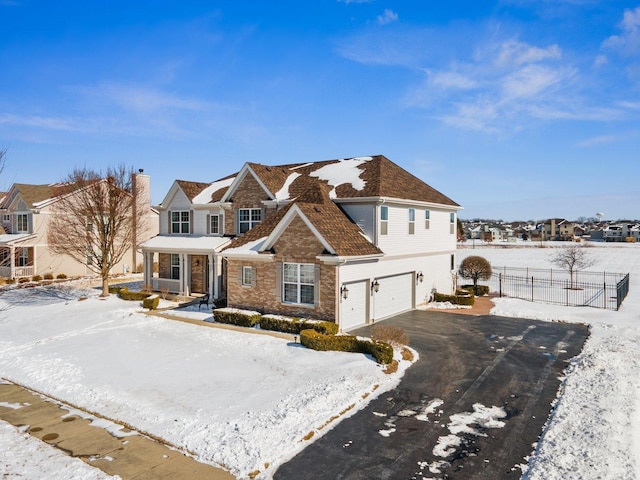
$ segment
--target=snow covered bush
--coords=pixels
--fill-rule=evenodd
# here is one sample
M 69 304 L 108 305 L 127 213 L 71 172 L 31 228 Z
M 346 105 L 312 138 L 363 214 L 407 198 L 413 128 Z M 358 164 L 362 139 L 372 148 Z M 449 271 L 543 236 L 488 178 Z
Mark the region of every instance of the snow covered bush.
M 325 335 L 314 330 L 308 329 L 300 331 L 300 340 L 301 344 L 310 349 L 321 351 L 339 351 L 369 354 L 373 356 L 379 364 L 389 364 L 393 359 L 393 347 L 388 343 L 376 340 L 363 339 L 350 335 Z
M 151 310 L 154 310 L 158 308 L 160 297 L 156 296 L 152 297 L 148 297 L 144 299 L 142 304 L 143 308 Z
M 449 302 L 456 305 L 462 305 L 471 306 L 474 304 L 475 300 L 474 294 L 470 292 L 466 291 L 457 291 L 455 295 L 450 295 L 438 293 L 436 292 L 434 295 L 434 301 L 439 302 Z
M 131 301 L 142 301 L 151 295 L 149 293 L 141 292 L 133 292 L 129 291 L 127 287 L 124 287 L 119 289 L 117 294 L 121 299 Z
M 229 308 L 213 309 L 214 319 L 216 322 L 230 324 L 245 327 L 253 327 L 260 322 L 261 314 L 258 312 Z
M 336 334 L 338 331 L 338 325 L 333 322 L 317 320 L 312 320 L 287 317 L 276 315 L 265 315 L 260 318 L 259 324 L 261 329 L 267 330 L 278 331 L 286 333 L 299 334 L 303 330 L 308 329 L 312 329 L 320 333 L 329 334 Z

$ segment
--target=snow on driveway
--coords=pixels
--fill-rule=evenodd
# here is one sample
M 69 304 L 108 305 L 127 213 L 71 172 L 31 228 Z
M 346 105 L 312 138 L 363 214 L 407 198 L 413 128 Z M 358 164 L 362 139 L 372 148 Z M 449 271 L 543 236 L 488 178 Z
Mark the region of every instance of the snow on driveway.
M 229 467 L 234 474 L 245 479 L 251 472 L 262 471 L 260 478 L 268 478 L 278 465 L 292 457 L 309 442 L 303 438 L 313 431 L 315 439 L 329 427 L 321 428 L 335 415 L 352 407 L 349 414 L 363 407 L 369 400 L 398 384 L 405 365 L 395 375 L 386 375 L 372 359 L 363 355 L 337 352 L 316 352 L 282 339 L 182 323 L 139 313 L 138 302 L 125 302 L 113 296 L 104 301 L 93 294 L 81 301 L 67 290 L 63 295 L 50 292 L 48 288 L 30 289 L 31 302 L 15 302 L 19 292 L 0 295 L 0 306 L 11 306 L 0 313 L 0 376 L 156 435 L 179 447 L 193 452 L 199 461 Z

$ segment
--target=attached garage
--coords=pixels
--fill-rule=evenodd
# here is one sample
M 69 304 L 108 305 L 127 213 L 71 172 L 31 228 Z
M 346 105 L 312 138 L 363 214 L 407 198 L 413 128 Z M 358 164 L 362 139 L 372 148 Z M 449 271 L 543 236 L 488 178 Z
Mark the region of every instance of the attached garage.
M 411 273 L 397 275 L 379 278 L 376 279 L 379 285 L 378 291 L 373 294 L 373 304 L 372 319 L 377 320 L 381 319 L 406 311 L 411 310 L 414 306 L 414 274 Z
M 356 282 L 346 283 L 344 285 L 348 290 L 348 294 L 347 299 L 340 297 L 340 328 L 344 331 L 355 327 L 365 325 L 368 321 L 368 304 L 369 294 L 368 281 L 365 280 Z

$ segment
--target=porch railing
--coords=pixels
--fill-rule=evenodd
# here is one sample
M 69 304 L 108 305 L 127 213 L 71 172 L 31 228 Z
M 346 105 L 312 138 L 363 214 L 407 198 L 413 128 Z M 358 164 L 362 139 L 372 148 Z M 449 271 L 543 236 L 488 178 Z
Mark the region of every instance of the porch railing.
M 12 276 L 15 278 L 26 277 L 30 277 L 34 275 L 34 266 L 14 267 L 14 271 L 12 275 L 10 266 L 0 266 L 0 276 L 2 277 L 11 278 Z
M 165 289 L 171 293 L 180 293 L 180 281 L 178 280 L 162 278 L 153 278 L 152 281 L 153 285 L 152 286 L 154 291 L 161 291 Z

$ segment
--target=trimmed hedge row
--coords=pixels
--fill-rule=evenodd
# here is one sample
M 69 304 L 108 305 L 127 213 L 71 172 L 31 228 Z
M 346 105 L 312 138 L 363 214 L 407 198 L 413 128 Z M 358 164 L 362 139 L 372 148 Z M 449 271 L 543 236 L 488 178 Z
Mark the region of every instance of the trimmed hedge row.
M 143 301 L 152 294 L 143 292 L 133 292 L 129 291 L 127 287 L 123 287 L 118 289 L 117 293 L 120 298 L 124 300 L 135 301 Z M 109 288 L 110 293 L 112 288 Z
M 473 306 L 475 299 L 473 292 L 463 291 L 459 291 L 454 295 L 441 294 L 436 292 L 434 295 L 434 301 L 439 302 L 449 302 L 458 305 Z
M 219 309 L 214 311 L 214 319 L 216 322 L 235 325 L 245 327 L 253 327 L 260 322 L 261 316 L 259 312 L 253 312 L 229 309 L 223 310 Z
M 307 329 L 300 332 L 300 340 L 301 344 L 310 349 L 321 351 L 338 351 L 368 354 L 372 355 L 379 364 L 388 364 L 392 362 L 393 358 L 393 348 L 389 343 L 373 340 L 366 340 L 350 335 L 326 335 L 311 329 Z
M 332 335 L 338 333 L 338 325 L 334 322 L 282 317 L 270 315 L 265 315 L 260 318 L 259 323 L 261 329 L 294 334 L 300 334 L 301 330 L 312 329 L 320 333 Z
M 481 296 L 488 295 L 489 293 L 489 286 L 487 285 L 478 285 L 477 287 L 477 291 L 478 292 L 474 291 L 474 286 L 472 285 L 464 285 L 460 287 L 460 288 L 468 291 L 472 293 L 477 296 Z

